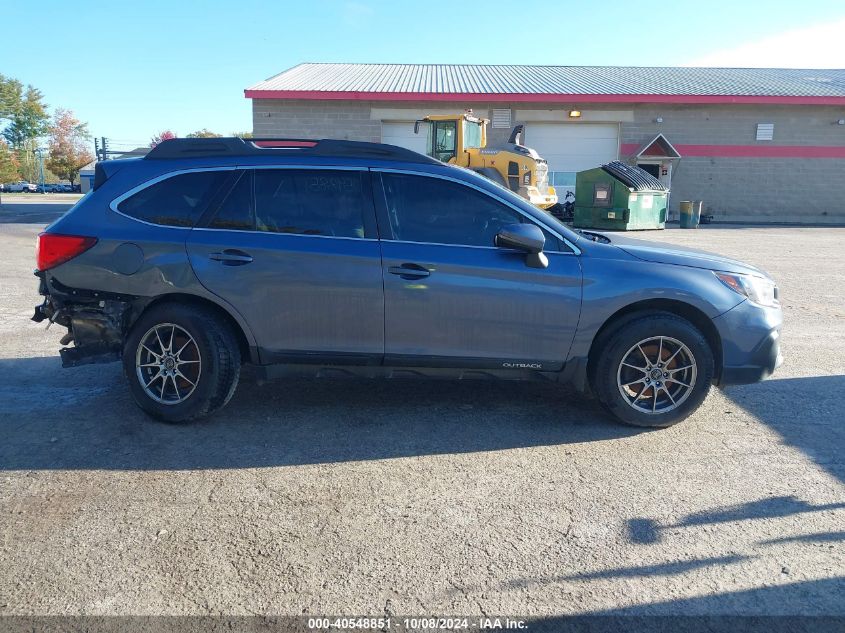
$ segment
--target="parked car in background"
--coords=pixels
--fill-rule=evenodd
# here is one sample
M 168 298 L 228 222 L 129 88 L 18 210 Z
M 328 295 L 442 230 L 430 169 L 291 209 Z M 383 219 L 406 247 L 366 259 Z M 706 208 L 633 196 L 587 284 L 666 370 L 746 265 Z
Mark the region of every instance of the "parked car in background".
M 37 190 L 37 185 L 33 183 L 26 181 L 17 181 L 19 182 L 8 184 L 6 189 L 10 192 L 20 192 L 33 193 Z
M 258 141 L 218 138 L 165 140 L 141 159 L 102 161 L 96 167 L 94 191 L 40 234 L 35 255 L 43 300 L 32 319 L 68 327 L 60 353 L 65 367 L 121 359 L 133 399 L 150 415 L 173 423 L 205 416 L 223 407 L 234 393 L 244 361 L 265 375 L 497 378 L 568 383 L 592 392 L 618 420 L 634 425 L 664 427 L 685 419 L 699 407 L 713 384 L 751 383 L 769 376 L 781 362 L 779 343 L 782 316 L 777 285 L 764 271 L 720 256 L 598 232 L 574 231 L 509 190 L 477 174 L 396 146 L 346 141 Z

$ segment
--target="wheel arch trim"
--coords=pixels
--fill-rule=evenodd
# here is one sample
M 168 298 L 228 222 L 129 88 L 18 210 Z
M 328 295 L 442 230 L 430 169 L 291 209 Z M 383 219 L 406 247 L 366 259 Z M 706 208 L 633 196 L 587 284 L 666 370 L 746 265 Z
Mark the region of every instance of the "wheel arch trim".
M 720 380 L 723 362 L 723 355 L 721 335 L 710 317 L 694 305 L 673 299 L 653 298 L 642 300 L 622 307 L 605 319 L 593 338 L 583 367 L 587 385 L 593 382 L 597 356 L 608 337 L 620 327 L 642 316 L 661 312 L 671 314 L 686 320 L 702 332 L 710 347 L 714 358 L 715 380 Z
M 247 358 L 252 364 L 260 364 L 257 342 L 251 330 L 243 318 L 233 307 L 216 297 L 211 297 L 179 292 L 173 292 L 150 298 L 136 304 L 136 309 L 129 327 L 131 329 L 140 318 L 152 308 L 167 303 L 173 303 L 182 305 L 189 304 L 210 308 L 215 313 L 221 316 L 230 327 L 241 349 L 242 358 Z

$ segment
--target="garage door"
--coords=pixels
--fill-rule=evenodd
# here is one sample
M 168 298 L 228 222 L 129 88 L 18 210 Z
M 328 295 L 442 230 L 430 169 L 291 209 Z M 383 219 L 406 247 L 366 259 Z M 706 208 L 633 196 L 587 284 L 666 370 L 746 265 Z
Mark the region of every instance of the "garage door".
M 596 167 L 618 158 L 618 135 L 619 129 L 617 124 L 557 123 L 526 123 L 524 144 L 535 149 L 549 163 L 550 183 L 557 187 L 574 190 L 576 172 Z
M 392 122 L 382 121 L 382 142 L 407 148 L 424 154 L 426 150 L 426 130 L 424 126 L 420 129 L 420 134 L 414 134 L 414 122 Z

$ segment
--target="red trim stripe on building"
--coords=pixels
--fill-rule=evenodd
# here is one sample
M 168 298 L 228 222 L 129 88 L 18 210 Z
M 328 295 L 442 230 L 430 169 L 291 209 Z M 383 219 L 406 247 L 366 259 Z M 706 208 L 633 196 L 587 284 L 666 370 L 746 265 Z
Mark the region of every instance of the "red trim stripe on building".
M 845 106 L 845 96 L 710 95 L 625 94 L 573 94 L 523 93 L 443 93 L 332 91 L 292 90 L 254 90 L 246 89 L 245 98 L 256 99 L 342 100 L 361 101 L 414 101 L 437 102 L 455 101 L 462 102 L 476 101 L 489 102 L 556 103 L 570 104 L 595 103 L 658 103 L 681 104 L 737 104 L 824 105 Z
M 762 158 L 845 158 L 845 146 L 800 146 L 770 145 L 723 145 L 673 144 L 675 148 L 682 157 L 739 157 Z M 638 144 L 624 143 L 620 148 L 623 156 L 635 155 L 642 146 Z M 648 160 L 649 156 L 642 156 L 643 160 Z

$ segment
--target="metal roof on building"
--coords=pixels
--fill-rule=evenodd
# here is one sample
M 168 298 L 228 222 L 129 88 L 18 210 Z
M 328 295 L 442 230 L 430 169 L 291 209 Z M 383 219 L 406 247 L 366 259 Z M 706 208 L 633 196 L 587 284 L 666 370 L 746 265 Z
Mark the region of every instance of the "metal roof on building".
M 379 100 L 422 99 L 443 100 L 469 96 L 490 100 L 506 100 L 550 101 L 564 97 L 594 97 L 599 101 L 706 102 L 845 103 L 845 70 L 746 68 L 488 65 L 359 64 L 339 63 L 303 63 L 249 87 L 244 93 L 250 98 L 370 99 Z

